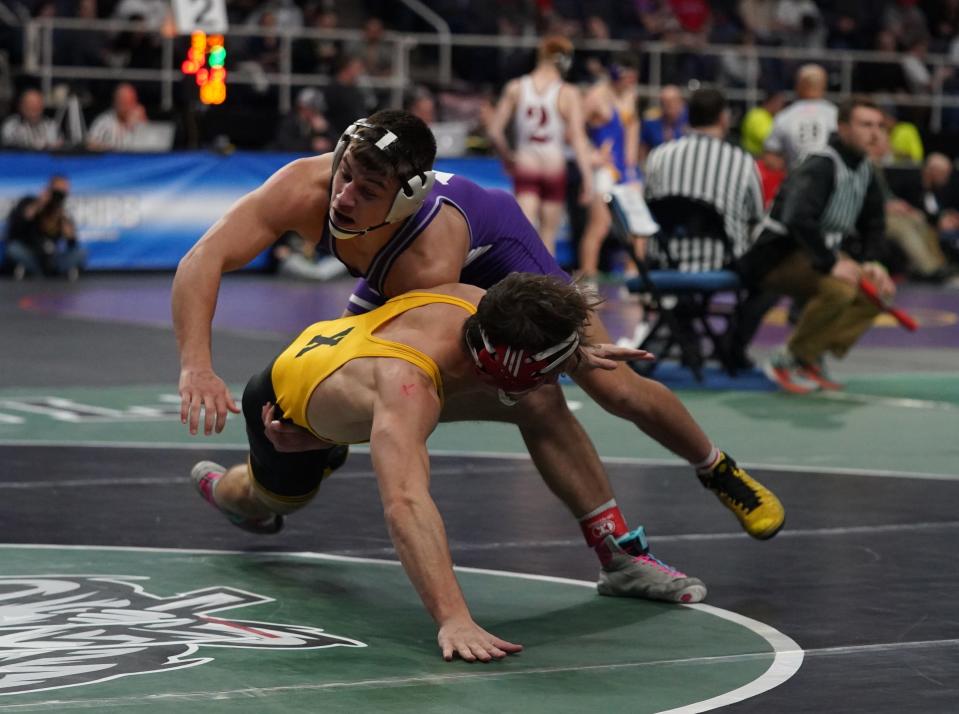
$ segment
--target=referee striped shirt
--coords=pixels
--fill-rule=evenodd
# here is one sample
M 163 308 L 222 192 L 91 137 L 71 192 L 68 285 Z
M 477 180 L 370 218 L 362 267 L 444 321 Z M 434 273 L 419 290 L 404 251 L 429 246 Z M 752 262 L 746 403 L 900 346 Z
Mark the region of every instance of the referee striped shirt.
M 35 123 L 26 122 L 19 114 L 14 114 L 6 119 L 0 127 L 0 144 L 5 147 L 30 150 L 48 150 L 58 148 L 62 142 L 58 126 L 53 120 L 44 118 Z
M 741 255 L 748 246 L 752 227 L 762 220 L 764 206 L 760 179 L 755 160 L 742 149 L 723 140 L 693 130 L 689 135 L 666 143 L 654 149 L 647 158 L 645 192 L 647 201 L 669 197 L 684 197 L 701 201 L 713 206 L 723 218 L 727 236 L 733 251 L 733 256 L 727 256 L 722 245 L 713 240 L 698 238 L 670 239 L 670 249 L 679 262 L 679 269 L 689 271 L 719 269 Z M 655 245 L 650 244 L 650 253 L 655 256 L 657 252 Z

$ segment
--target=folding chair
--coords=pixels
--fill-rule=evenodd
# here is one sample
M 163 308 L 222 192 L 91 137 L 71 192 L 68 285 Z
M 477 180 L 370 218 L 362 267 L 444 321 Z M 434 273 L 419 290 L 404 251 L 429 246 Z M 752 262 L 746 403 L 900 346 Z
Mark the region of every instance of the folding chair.
M 642 259 L 636 254 L 624 212 L 614 196 L 607 199 L 613 220 L 612 233 L 627 250 L 639 269 L 639 275 L 625 282 L 630 293 L 648 294 L 655 320 L 639 347 L 657 354 L 658 362 L 637 362 L 632 365 L 638 372 L 650 375 L 658 363 L 677 352 L 681 363 L 692 371 L 698 382 L 703 380 L 703 368 L 707 358 L 715 358 L 730 375 L 736 374 L 736 362 L 724 342 L 725 336 L 734 328 L 736 311 L 742 296 L 742 285 L 738 274 L 732 268 L 732 251 L 722 218 L 715 208 L 703 202 L 681 197 L 670 197 L 648 201 L 648 206 L 660 229 L 650 240 L 647 259 Z M 734 304 L 721 306 L 712 302 L 719 293 L 732 293 Z M 658 257 L 661 267 L 652 268 L 648 258 L 653 255 Z M 710 349 L 708 356 L 704 356 L 703 343 Z

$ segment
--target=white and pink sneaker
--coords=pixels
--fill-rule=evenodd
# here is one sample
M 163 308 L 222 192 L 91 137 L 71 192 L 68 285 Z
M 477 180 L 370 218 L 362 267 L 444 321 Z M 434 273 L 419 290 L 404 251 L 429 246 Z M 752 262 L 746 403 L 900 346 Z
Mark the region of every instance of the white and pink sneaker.
M 617 539 L 610 534 L 597 548 L 603 563 L 600 573 L 597 589 L 600 595 L 640 598 L 688 604 L 700 602 L 705 598 L 707 591 L 705 584 L 697 578 L 691 577 L 664 563 L 650 554 L 643 527 L 640 527 Z

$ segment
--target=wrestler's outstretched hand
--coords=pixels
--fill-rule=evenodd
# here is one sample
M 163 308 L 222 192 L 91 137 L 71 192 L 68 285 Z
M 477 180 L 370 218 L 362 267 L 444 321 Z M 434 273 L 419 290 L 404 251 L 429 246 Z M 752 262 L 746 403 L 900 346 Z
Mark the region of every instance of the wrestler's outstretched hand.
M 441 626 L 438 635 L 438 642 L 445 660 L 451 662 L 455 655 L 468 662 L 487 662 L 504 658 L 509 655 L 521 652 L 524 646 L 503 640 L 486 631 L 469 618 L 461 619 L 450 619 Z
M 648 351 L 606 343 L 586 347 L 582 350 L 583 364 L 591 368 L 610 370 L 616 369 L 620 362 L 637 360 L 642 361 L 655 361 L 655 356 Z
M 229 389 L 220 377 L 211 369 L 181 369 L 179 384 L 179 394 L 181 398 L 181 408 L 180 413 L 181 423 L 188 424 L 190 433 L 194 435 L 198 432 L 201 409 L 204 414 L 204 434 L 209 435 L 214 432 L 221 433 L 227 420 L 228 411 L 238 414 L 240 410 L 230 393 Z

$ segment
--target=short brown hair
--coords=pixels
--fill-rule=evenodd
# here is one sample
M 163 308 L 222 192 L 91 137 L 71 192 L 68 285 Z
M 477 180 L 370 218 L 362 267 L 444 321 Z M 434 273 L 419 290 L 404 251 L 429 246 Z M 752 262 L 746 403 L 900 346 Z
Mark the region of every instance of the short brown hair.
M 351 142 L 351 155 L 364 169 L 381 173 L 388 178 L 396 178 L 403 182 L 432 168 L 436 154 L 436 142 L 431 130 L 421 119 L 405 111 L 393 110 L 381 110 L 372 115 L 365 121 L 370 125 L 390 131 L 399 138 L 384 150 L 376 147 L 375 143 L 383 136 L 383 132 L 376 129 L 359 128 L 356 132 L 361 141 Z
M 845 99 L 838 104 L 838 109 L 837 122 L 847 124 L 850 122 L 854 110 L 858 108 L 867 108 L 882 112 L 878 104 L 869 98 L 863 96 L 855 95 Z
M 492 342 L 531 352 L 538 352 L 558 344 L 575 332 L 579 335 L 581 347 L 586 345 L 585 334 L 591 312 L 601 301 L 597 298 L 580 290 L 576 285 L 562 280 L 555 276 L 526 273 L 512 273 L 490 288 L 480 301 L 476 313 L 467 320 L 464 331 L 481 326 Z

